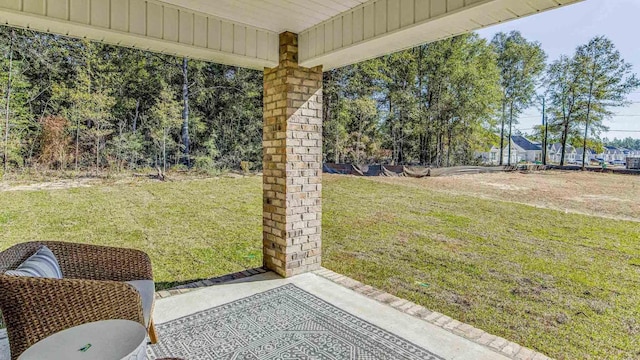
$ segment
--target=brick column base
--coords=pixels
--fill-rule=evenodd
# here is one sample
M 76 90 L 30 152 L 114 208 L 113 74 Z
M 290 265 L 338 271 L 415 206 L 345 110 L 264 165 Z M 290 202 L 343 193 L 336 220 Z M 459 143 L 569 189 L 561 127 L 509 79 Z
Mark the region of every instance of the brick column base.
M 298 46 L 296 34 L 285 32 L 280 35 L 280 60 L 278 68 L 264 70 L 263 175 L 263 254 L 265 267 L 285 277 L 319 269 L 321 260 L 321 214 L 322 138 L 322 67 L 306 68 L 298 66 Z

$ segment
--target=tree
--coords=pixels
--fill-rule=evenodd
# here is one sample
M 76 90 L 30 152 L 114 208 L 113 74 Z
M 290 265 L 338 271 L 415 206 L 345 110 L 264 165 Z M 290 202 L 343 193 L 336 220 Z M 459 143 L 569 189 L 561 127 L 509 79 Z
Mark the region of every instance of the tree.
M 545 68 L 546 55 L 538 42 L 530 42 L 523 37 L 520 32 L 514 31 L 507 34 L 502 32 L 495 35 L 492 41 L 497 57 L 497 64 L 500 70 L 500 84 L 502 88 L 502 111 L 500 137 L 500 165 L 503 165 L 503 156 L 505 124 L 508 118 L 508 138 L 509 144 L 508 165 L 511 161 L 511 139 L 512 127 L 517 121 L 517 116 L 530 105 L 535 95 L 536 85 Z
M 602 120 L 612 115 L 609 108 L 624 106 L 631 103 L 625 97 L 640 86 L 640 81 L 631 70 L 632 66 L 624 61 L 612 42 L 604 36 L 599 36 L 592 39 L 588 43 L 577 48 L 573 61 L 579 72 L 582 111 L 585 115 L 583 120 L 584 126 L 582 169 L 585 169 L 586 154 L 589 131 L 595 132 L 603 127 Z
M 562 167 L 564 163 L 566 145 L 571 135 L 576 132 L 577 128 L 575 119 L 579 116 L 580 106 L 580 72 L 574 60 L 564 55 L 549 65 L 546 76 L 545 81 L 550 99 L 549 113 L 551 118 L 549 119 L 550 133 L 560 133 L 560 141 L 562 148 L 560 164 Z
M 420 101 L 419 112 L 419 158 L 424 162 L 439 166 L 457 164 L 468 164 L 474 161 L 474 151 L 490 140 L 493 125 L 492 121 L 500 95 L 498 85 L 499 75 L 492 49 L 486 42 L 475 34 L 467 34 L 425 45 L 418 49 L 418 97 Z
M 113 132 L 112 115 L 111 111 L 117 101 L 110 95 L 106 82 L 108 75 L 99 63 L 98 49 L 94 43 L 84 41 L 79 51 L 80 55 L 76 69 L 76 80 L 73 88 L 67 89 L 63 87 L 56 90 L 67 95 L 70 106 L 65 112 L 68 118 L 72 120 L 75 137 L 75 170 L 79 169 L 80 150 L 82 146 L 93 147 L 94 162 L 96 175 L 100 172 L 101 160 L 101 151 L 104 146 L 104 138 Z
M 67 129 L 69 125 L 69 121 L 65 118 L 53 116 L 48 116 L 41 119 L 42 129 L 39 140 L 40 144 L 40 151 L 39 162 L 48 168 L 63 169 L 65 168 L 71 141 Z
M 151 110 L 151 115 L 155 125 L 151 135 L 161 151 L 163 173 L 167 171 L 167 143 L 171 141 L 170 136 L 170 131 L 179 127 L 182 123 L 181 106 L 175 99 L 173 94 L 166 83 L 163 83 L 163 87 L 158 100 Z
M 0 91 L 5 90 L 2 94 L 3 106 L 3 120 L 0 126 L 2 142 L 2 146 L 0 150 L 2 154 L 3 174 L 7 174 L 9 162 L 20 166 L 24 164 L 24 144 L 33 140 L 26 136 L 35 125 L 30 122 L 31 118 L 28 103 L 31 96 L 30 89 L 31 85 L 24 74 L 28 66 L 21 55 L 17 50 L 19 39 L 14 31 L 10 30 L 5 34 L 9 39 L 9 43 L 5 50 L 5 57 L 0 60 L 0 66 L 2 70 L 0 74 Z
M 377 108 L 374 100 L 367 97 L 362 97 L 356 99 L 347 101 L 346 106 L 348 110 L 351 120 L 348 125 L 350 137 L 348 147 L 350 150 L 351 161 L 357 164 L 361 164 L 368 160 L 368 155 L 372 153 L 372 149 L 375 145 L 377 122 Z
M 414 51 L 406 50 L 389 55 L 385 57 L 383 83 L 385 95 L 384 102 L 388 104 L 388 113 L 385 122 L 386 130 L 390 138 L 392 154 L 392 163 L 396 164 L 405 162 L 411 151 L 412 140 L 416 132 L 414 128 L 416 124 L 418 106 L 419 102 L 416 96 L 417 65 L 418 63 Z

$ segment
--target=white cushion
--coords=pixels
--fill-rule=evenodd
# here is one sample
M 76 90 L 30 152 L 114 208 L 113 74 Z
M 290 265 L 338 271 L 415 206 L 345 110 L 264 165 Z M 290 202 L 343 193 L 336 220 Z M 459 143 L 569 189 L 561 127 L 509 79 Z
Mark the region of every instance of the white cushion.
M 14 270 L 5 271 L 6 275 L 35 277 L 61 279 L 62 277 L 62 273 L 58 262 L 55 256 L 49 248 L 43 245 L 38 251 L 27 259 Z
M 9 343 L 6 329 L 0 329 L 0 360 L 9 360 L 11 359 L 10 352 L 10 347 Z
M 141 297 L 142 302 L 143 314 L 146 327 L 149 323 L 154 300 L 155 296 L 155 283 L 151 280 L 136 280 L 132 281 L 127 281 L 126 283 L 134 287 L 139 293 Z

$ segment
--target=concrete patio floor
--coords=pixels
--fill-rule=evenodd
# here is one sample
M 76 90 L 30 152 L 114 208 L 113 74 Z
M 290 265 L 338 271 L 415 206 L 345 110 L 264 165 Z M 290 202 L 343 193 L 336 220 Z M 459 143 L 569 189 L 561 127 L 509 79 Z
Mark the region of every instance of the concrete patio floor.
M 285 279 L 271 272 L 253 276 L 199 289 L 174 296 L 157 299 L 154 311 L 154 318 L 157 325 L 204 310 L 244 298 L 288 284 L 293 284 L 299 288 L 347 312 L 394 334 L 446 359 L 469 360 L 507 359 L 511 358 L 464 337 L 453 333 L 437 325 L 403 312 L 389 305 L 382 303 L 314 273 L 308 273 Z

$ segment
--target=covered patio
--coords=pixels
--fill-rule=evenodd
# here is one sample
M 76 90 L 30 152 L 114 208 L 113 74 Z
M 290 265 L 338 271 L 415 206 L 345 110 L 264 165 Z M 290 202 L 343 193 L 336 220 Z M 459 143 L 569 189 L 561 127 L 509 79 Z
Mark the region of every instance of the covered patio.
M 302 291 L 301 296 L 310 296 L 323 308 L 342 311 L 375 327 L 366 334 L 382 332 L 395 335 L 392 342 L 404 349 L 415 348 L 402 356 L 407 358 L 496 359 L 507 357 L 524 359 L 545 357 L 503 339 L 497 338 L 403 300 L 391 297 L 322 268 L 322 125 L 323 113 L 322 80 L 324 71 L 351 64 L 407 48 L 574 3 L 579 0 L 303 0 L 297 1 L 265 0 L 1 0 L 0 19 L 7 25 L 100 41 L 111 44 L 188 57 L 264 71 L 263 166 L 263 254 L 265 273 L 251 274 L 243 279 L 191 291 L 180 289 L 175 296 L 159 295 L 154 314 L 159 330 L 160 344 L 150 348 L 151 354 L 189 358 L 215 358 L 163 352 L 161 346 L 171 335 L 170 323 L 174 320 L 245 299 L 255 300 L 275 289 L 290 290 L 290 285 Z M 300 358 L 327 358 L 325 353 L 311 355 L 301 350 Z M 254 352 L 251 358 L 279 358 L 283 353 L 259 356 Z M 274 325 L 276 329 L 288 326 L 285 322 Z

